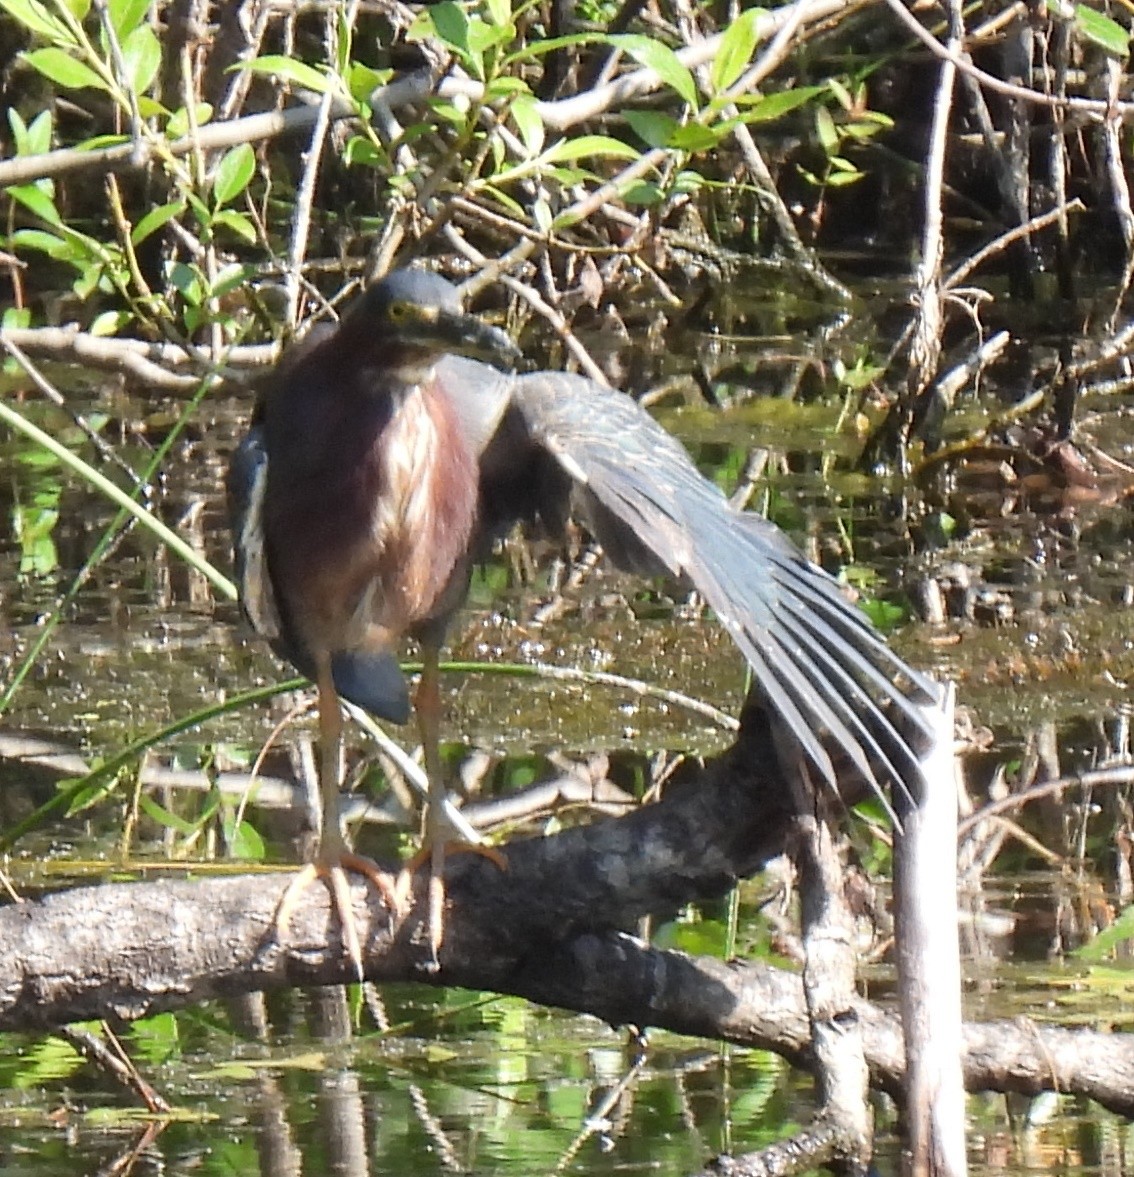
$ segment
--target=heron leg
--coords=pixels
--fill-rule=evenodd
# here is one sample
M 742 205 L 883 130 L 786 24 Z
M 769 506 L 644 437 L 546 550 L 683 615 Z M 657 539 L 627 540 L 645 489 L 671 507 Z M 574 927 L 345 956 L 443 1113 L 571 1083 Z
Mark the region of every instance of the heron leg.
M 361 948 L 347 872 L 361 874 L 375 886 L 389 911 L 396 914 L 399 910 L 394 886 L 389 876 L 372 860 L 351 852 L 343 836 L 339 808 L 339 792 L 341 767 L 342 710 L 331 672 L 330 657 L 318 658 L 316 678 L 320 739 L 319 776 L 322 809 L 319 848 L 314 861 L 305 865 L 287 887 L 276 910 L 275 927 L 277 938 L 283 939 L 291 913 L 301 894 L 316 880 L 323 879 L 330 891 L 332 906 L 342 928 L 345 950 L 360 981 L 364 976 Z
M 507 868 L 506 858 L 496 849 L 452 838 L 444 809 L 447 797 L 440 751 L 441 699 L 440 694 L 439 647 L 432 643 L 423 643 L 423 665 L 415 700 L 428 788 L 423 845 L 421 850 L 407 861 L 397 879 L 400 911 L 408 900 L 413 874 L 428 861 L 429 866 L 427 928 L 429 951 L 428 969 L 435 973 L 440 967 L 439 954 L 444 932 L 444 868 L 447 855 L 454 852 L 474 852 L 486 857 L 502 870 Z

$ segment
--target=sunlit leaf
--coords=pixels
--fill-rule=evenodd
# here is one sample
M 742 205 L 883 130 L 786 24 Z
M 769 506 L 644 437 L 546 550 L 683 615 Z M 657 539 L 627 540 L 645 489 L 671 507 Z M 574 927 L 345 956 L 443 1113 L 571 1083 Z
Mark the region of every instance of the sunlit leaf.
M 162 49 L 155 32 L 147 25 L 142 25 L 134 30 L 123 43 L 122 50 L 128 80 L 135 94 L 140 95 L 149 89 L 161 65 Z
M 636 160 L 641 154 L 628 144 L 611 137 L 600 135 L 583 135 L 575 138 L 562 140 L 551 147 L 542 158 L 548 163 L 566 162 L 588 157 L 608 157 L 626 160 Z
M 719 146 L 722 139 L 728 132 L 727 126 L 707 127 L 697 123 L 689 123 L 676 129 L 671 138 L 670 145 L 677 149 L 692 152 L 709 150 Z
M 217 167 L 213 182 L 213 195 L 218 207 L 228 204 L 246 188 L 255 171 L 255 154 L 251 144 L 243 143 L 229 150 L 222 158 Z
M 1134 907 L 1128 906 L 1120 914 L 1111 925 L 1103 930 L 1091 940 L 1074 949 L 1073 955 L 1088 961 L 1100 961 L 1110 954 L 1121 944 L 1134 938 Z
M 475 64 L 481 63 L 483 56 L 488 50 L 513 39 L 515 35 L 515 28 L 510 24 L 500 26 L 477 20 L 469 23 L 469 50 Z
M 174 112 L 169 118 L 166 127 L 166 133 L 169 138 L 174 139 L 182 138 L 189 133 L 190 125 L 188 111 L 183 107 Z M 213 112 L 213 106 L 208 103 L 197 103 L 193 110 L 194 126 L 200 127 L 206 125 L 211 119 Z
M 854 99 L 844 84 L 838 78 L 832 77 L 827 80 L 827 85 L 830 91 L 835 97 L 845 111 L 850 112 L 854 110 L 855 104 Z
M 45 109 L 33 119 L 30 125 L 26 124 L 14 106 L 10 106 L 7 111 L 8 119 L 16 146 L 16 155 L 29 155 L 45 153 L 50 150 L 53 126 L 50 110 Z
M 239 287 L 248 283 L 254 272 L 251 267 L 238 263 L 231 263 L 220 270 L 213 282 L 212 293 L 214 297 L 222 298 Z
M 639 34 L 621 34 L 609 37 L 609 41 L 642 65 L 654 71 L 662 81 L 693 107 L 697 107 L 697 88 L 692 73 L 680 60 L 674 50 L 660 41 Z
M 36 184 L 29 184 L 8 188 L 7 193 L 36 216 L 50 224 L 61 226 L 63 222 L 51 196 Z
M 78 43 L 71 31 L 41 3 L 36 0 L 0 0 L 0 8 L 6 11 L 20 24 L 28 30 L 58 45 L 75 47 Z
M 385 166 L 387 159 L 386 153 L 379 149 L 369 138 L 362 136 L 353 136 L 348 141 L 343 151 L 343 160 L 347 167 L 357 165 L 379 168 Z
M 8 239 L 9 245 L 17 249 L 33 249 L 55 258 L 65 258 L 71 251 L 70 244 L 60 237 L 42 230 L 29 228 L 16 230 Z
M 753 8 L 742 12 L 723 32 L 719 48 L 710 65 L 710 79 L 714 92 L 720 93 L 736 82 L 749 62 L 757 43 L 759 22 L 763 14 L 762 10 Z
M 0 314 L 0 327 L 7 328 L 25 328 L 31 325 L 31 307 L 24 307 L 8 306 Z
M 827 107 L 817 107 L 815 114 L 816 129 L 819 141 L 824 150 L 829 153 L 833 152 L 838 146 L 839 136 L 833 117 Z
M 214 224 L 224 226 L 236 234 L 248 244 L 255 244 L 258 239 L 258 233 L 256 227 L 248 216 L 234 209 L 221 209 L 215 214 Z
M 105 81 L 90 67 L 62 49 L 51 47 L 31 51 L 23 55 L 24 59 L 40 73 L 54 83 L 67 89 L 93 88 L 105 91 L 109 88 Z
M 509 109 L 525 147 L 530 156 L 538 155 L 543 146 L 545 131 L 543 121 L 538 109 L 538 104 L 533 95 L 521 95 L 514 100 Z
M 824 92 L 825 87 L 812 86 L 795 88 L 757 97 L 742 96 L 735 100 L 744 110 L 743 121 L 747 123 L 773 120 L 811 101 Z
M 116 311 L 108 310 L 97 315 L 88 328 L 89 334 L 98 337 L 112 337 L 116 335 L 131 322 L 132 317 L 127 311 Z
M 1129 55 L 1129 33 L 1118 23 L 1110 17 L 1083 4 L 1075 4 L 1075 28 L 1082 38 L 1091 42 L 1113 56 L 1124 58 Z
M 428 14 L 437 36 L 446 44 L 465 57 L 469 55 L 469 20 L 463 8 L 451 0 L 443 0 L 428 9 Z
M 392 70 L 376 70 L 362 63 L 351 62 L 344 73 L 349 93 L 358 102 L 368 102 L 375 91 L 386 84 L 392 76 Z
M 263 839 L 247 820 L 243 820 L 238 824 L 227 819 L 224 824 L 226 841 L 231 855 L 239 859 L 260 862 L 266 858 L 266 847 Z
M 37 1041 L 30 1043 L 23 1053 L 18 1071 L 11 1082 L 15 1089 L 35 1089 L 49 1083 L 58 1083 L 69 1078 L 76 1072 L 88 1065 L 82 1055 L 71 1045 L 60 1037 L 44 1036 Z
M 134 245 L 138 245 L 171 220 L 180 215 L 185 210 L 186 206 L 184 201 L 179 200 L 165 204 L 152 209 L 142 217 L 131 233 L 131 241 Z
M 485 184 L 482 191 L 494 199 L 521 222 L 527 222 L 527 213 L 523 206 L 501 189 L 491 184 Z
M 265 55 L 243 64 L 239 67 L 255 74 L 269 75 L 281 80 L 291 82 L 303 88 L 319 93 L 324 92 L 328 86 L 328 78 L 326 74 L 301 61 L 282 55 Z
M 511 0 L 485 0 L 485 10 L 490 21 L 497 26 L 506 26 L 511 24 L 512 12 Z
M 140 26 L 150 7 L 150 0 L 109 0 L 108 7 L 111 23 L 120 44 L 135 30 Z
M 179 1023 L 176 1015 L 170 1012 L 164 1012 L 139 1019 L 128 1024 L 133 1057 L 140 1056 L 152 1066 L 159 1065 L 177 1054 L 180 1049 Z
M 182 262 L 176 262 L 170 267 L 169 276 L 169 283 L 192 305 L 198 305 L 204 297 L 204 284 L 199 273 L 193 268 Z

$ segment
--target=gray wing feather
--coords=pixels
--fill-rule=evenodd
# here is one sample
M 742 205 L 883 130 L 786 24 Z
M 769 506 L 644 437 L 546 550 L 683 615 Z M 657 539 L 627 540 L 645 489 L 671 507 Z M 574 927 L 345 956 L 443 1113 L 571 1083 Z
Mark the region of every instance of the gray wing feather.
M 682 446 L 628 397 L 576 375 L 537 373 L 512 379 L 512 400 L 526 422 L 529 434 L 583 486 L 582 501 L 598 519 L 598 538 L 603 541 L 602 513 L 607 512 L 626 527 L 654 560 L 675 575 L 687 577 L 704 596 L 747 659 L 767 701 L 787 723 L 808 759 L 832 787 L 836 784 L 834 767 L 820 736 L 833 740 L 887 805 L 877 774 L 899 788 L 915 788 L 921 779 L 916 752 L 933 738 L 920 706 L 938 697 L 934 683 L 903 664 L 826 573 L 809 562 L 774 526 L 756 515 L 734 511 L 718 488 L 703 478 Z

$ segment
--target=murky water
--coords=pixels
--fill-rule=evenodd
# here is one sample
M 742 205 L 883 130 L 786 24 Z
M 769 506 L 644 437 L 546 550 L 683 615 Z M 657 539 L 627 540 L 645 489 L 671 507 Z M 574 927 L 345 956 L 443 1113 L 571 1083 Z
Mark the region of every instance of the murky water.
M 145 1121 L 133 1101 L 56 1039 L 5 1035 L 0 1053 L 0 1171 L 21 1176 L 109 1172 L 137 1150 L 133 1172 L 178 1174 L 683 1173 L 699 1170 L 714 1153 L 758 1148 L 807 1118 L 810 1084 L 771 1056 L 654 1034 L 644 1054 L 621 1031 L 510 999 L 406 986 L 356 1001 L 356 1035 L 344 1041 L 331 998 L 302 993 L 165 1015 L 124 1031 L 125 1047 L 174 1109 L 172 1120 Z M 1134 666 L 1127 569 L 1134 567 L 1134 525 L 1124 504 L 1018 500 L 1011 512 L 983 512 L 975 488 L 952 488 L 949 501 L 871 491 L 861 477 L 830 474 L 830 457 L 854 449 L 855 437 L 838 433 L 839 404 L 759 400 L 723 412 L 666 408 L 665 420 L 687 438 L 707 473 L 732 490 L 756 440 L 770 454 L 756 497 L 813 552 L 834 565 L 851 562 L 872 595 L 898 602 L 929 577 L 960 602 L 945 625 L 906 624 L 895 637 L 906 658 L 960 681 L 960 700 L 993 730 L 993 744 L 970 763 L 973 795 L 980 798 L 1001 770 L 1043 751 L 1049 772 L 1085 767 L 1126 750 L 1122 715 Z M 546 552 L 526 579 L 515 572 L 528 556 L 513 549 L 482 575 L 452 635 L 453 658 L 518 665 L 517 675 L 462 673 L 448 676 L 446 731 L 454 756 L 483 755 L 478 788 L 493 796 L 546 771 L 546 753 L 610 760 L 610 776 L 632 793 L 658 751 L 712 752 L 729 740 L 721 726 L 673 698 L 643 697 L 618 688 L 519 676 L 537 662 L 622 674 L 735 713 L 745 682 L 739 657 L 696 601 L 598 569 L 550 616 Z M 89 761 L 246 689 L 289 676 L 240 626 L 236 608 L 135 530 L 76 596 L 2 718 L 0 736 L 33 735 Z M 1061 855 L 1078 843 L 1089 851 L 1077 868 L 1098 903 L 1073 903 L 1059 873 L 1022 874 L 1039 863 L 1027 848 L 1008 849 L 965 937 L 972 1017 L 1065 1016 L 1073 997 L 1082 1023 L 1125 1026 L 1124 993 L 1090 986 L 1090 968 L 1064 955 L 1090 936 L 1093 916 L 1113 905 L 1106 839 L 1119 797 L 1070 800 L 1050 835 Z M 9 525 L 0 530 L 0 661 L 7 682 L 113 516 L 112 508 L 22 442 L 0 438 L 1 500 Z M 970 1102 L 976 1171 L 1125 1172 L 1128 1128 L 1082 1103 L 978 1097 Z M 160 487 L 160 515 L 223 568 L 229 547 L 218 488 L 243 408 L 224 397 L 209 403 L 175 446 Z M 93 811 L 20 841 L 10 864 L 17 888 L 35 891 L 119 861 L 122 798 L 114 794 Z M 163 741 L 155 755 L 169 769 L 248 765 L 276 722 L 268 705 L 259 703 Z M 82 402 L 136 468 L 174 420 L 174 407 L 108 393 Z M 5 829 L 51 796 L 58 774 L 0 762 Z M 721 911 L 665 933 L 694 948 L 724 937 Z M 732 345 L 719 388 L 743 394 L 759 366 Z M 756 895 L 746 888 L 741 942 L 766 943 Z M 958 530 L 938 545 L 913 539 L 947 505 Z M 159 855 L 170 833 L 143 821 L 130 854 Z M 273 854 L 287 856 L 286 823 L 253 810 Z M 892 1109 L 880 1101 L 881 1167 L 893 1169 Z M 1119 457 L 1134 447 L 1109 405 L 1108 451 Z M 34 543 L 28 532 L 37 511 L 58 511 L 58 523 Z M 164 800 L 192 814 L 194 795 L 167 792 Z M 870 975 L 871 994 L 886 995 L 886 971 Z

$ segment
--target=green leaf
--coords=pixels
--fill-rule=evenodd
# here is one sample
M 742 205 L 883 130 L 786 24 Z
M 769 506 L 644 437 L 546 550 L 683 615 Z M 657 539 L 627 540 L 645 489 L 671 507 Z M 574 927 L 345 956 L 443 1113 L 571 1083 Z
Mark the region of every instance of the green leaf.
M 428 14 L 437 36 L 448 46 L 467 58 L 470 52 L 469 33 L 469 20 L 463 8 L 451 0 L 444 0 L 429 7 Z
M 8 111 L 9 122 L 12 129 L 18 155 L 27 155 L 44 154 L 50 151 L 53 134 L 53 121 L 51 109 L 45 109 L 36 116 L 29 125 L 25 125 L 15 108 L 11 106 Z
M 511 0 L 485 0 L 485 9 L 491 23 L 502 27 L 512 25 L 512 11 Z
M 392 70 L 377 70 L 358 62 L 351 62 L 345 72 L 348 91 L 355 100 L 361 102 L 368 102 L 374 91 L 387 83 L 392 75 Z
M 658 185 L 644 181 L 634 181 L 620 193 L 621 198 L 626 204 L 634 206 L 649 207 L 660 203 L 664 195 Z
M 634 132 L 651 148 L 664 148 L 669 146 L 673 135 L 680 125 L 676 119 L 664 112 L 651 110 L 625 110 L 623 116 Z
M 186 300 L 191 306 L 198 306 L 204 298 L 204 284 L 198 271 L 194 268 L 182 262 L 175 262 L 170 269 L 169 276 L 169 282 Z
M 751 58 L 758 40 L 758 27 L 763 11 L 755 8 L 742 12 L 725 30 L 722 36 L 719 49 L 710 66 L 710 80 L 715 93 L 721 93 L 738 80 Z
M 7 193 L 36 216 L 50 224 L 62 227 L 63 222 L 52 197 L 36 184 L 29 184 L 8 188 Z
M 1101 961 L 1125 941 L 1134 938 L 1134 907 L 1126 907 L 1110 926 L 1106 928 L 1091 940 L 1073 950 L 1073 956 L 1089 961 Z
M 692 152 L 710 150 L 718 146 L 723 138 L 729 133 L 730 127 L 726 125 L 715 127 L 706 127 L 699 123 L 689 123 L 676 129 L 671 138 L 671 146 L 676 149 Z
M 255 171 L 255 154 L 251 144 L 243 143 L 231 149 L 224 155 L 217 167 L 213 182 L 213 193 L 216 205 L 220 207 L 228 204 L 246 188 Z
M 197 828 L 197 823 L 188 821 L 162 806 L 147 794 L 143 792 L 138 798 L 140 809 L 155 822 L 185 836 L 195 833 Z
M 184 200 L 179 200 L 162 205 L 152 209 L 144 215 L 131 232 L 131 241 L 135 246 L 146 240 L 151 235 L 170 221 L 183 213 L 186 207 Z
M 160 67 L 162 54 L 161 46 L 155 33 L 148 25 L 142 25 L 134 30 L 121 45 L 129 83 L 135 95 L 142 95 L 149 89 L 155 78 Z
M 181 138 L 188 134 L 190 125 L 187 109 L 182 107 L 170 115 L 166 127 L 166 135 L 171 139 Z M 213 113 L 213 106 L 208 103 L 197 103 L 194 108 L 194 122 L 197 127 L 205 125 L 210 121 Z
M 248 283 L 254 274 L 253 268 L 239 263 L 233 263 L 226 266 L 217 274 L 212 287 L 212 297 L 222 298 L 237 288 Z
M 56 84 L 66 89 L 92 88 L 106 91 L 108 87 L 105 81 L 91 68 L 62 49 L 52 47 L 35 50 L 23 54 L 24 59 L 41 74 Z
M 607 157 L 633 161 L 638 159 L 641 153 L 627 144 L 617 139 L 601 135 L 584 135 L 575 138 L 562 140 L 551 147 L 541 159 L 547 163 L 555 163 L 572 161 L 586 157 Z
M 10 106 L 7 111 L 8 120 L 16 146 L 16 155 L 33 154 L 28 149 L 28 133 L 27 126 L 15 107 Z
M 343 152 L 343 162 L 349 167 L 357 165 L 378 168 L 384 167 L 387 161 L 385 153 L 379 150 L 370 139 L 363 136 L 354 136 L 348 140 Z
M 250 72 L 273 76 L 278 79 L 291 82 L 303 88 L 319 93 L 326 92 L 330 80 L 326 74 L 301 61 L 282 55 L 265 55 L 238 67 Z
M 828 88 L 846 112 L 852 112 L 855 107 L 855 101 L 850 92 L 840 79 L 833 77 L 827 80 Z
M 825 152 L 829 154 L 838 149 L 839 135 L 830 111 L 825 107 L 818 107 L 815 113 L 817 135 L 820 143 Z
M 528 93 L 517 97 L 512 103 L 509 109 L 525 147 L 530 156 L 536 156 L 543 148 L 545 130 L 536 99 Z
M 235 858 L 259 862 L 266 858 L 266 847 L 263 839 L 250 823 L 245 819 L 238 824 L 227 818 L 224 822 L 225 835 L 230 855 Z
M 680 61 L 673 49 L 659 41 L 642 35 L 632 34 L 622 34 L 609 37 L 610 43 L 621 49 L 640 64 L 654 71 L 664 83 L 669 86 L 692 107 L 697 107 L 697 88 L 692 73 Z
M 92 336 L 101 337 L 109 337 L 117 335 L 130 322 L 132 317 L 128 312 L 107 310 L 95 317 L 88 330 Z
M 31 307 L 22 307 L 8 306 L 0 315 L 0 328 L 28 328 L 31 324 Z
M 1129 34 L 1123 27 L 1111 18 L 1082 4 L 1075 4 L 1075 28 L 1082 38 L 1091 42 L 1113 56 L 1125 58 L 1129 55 Z
M 527 218 L 527 210 L 507 193 L 489 183 L 484 185 L 482 191 L 493 198 L 521 222 L 525 222 Z
M 140 26 L 150 7 L 150 0 L 109 0 L 108 8 L 111 23 L 120 45 Z
M 18 229 L 8 239 L 10 246 L 16 248 L 33 249 L 43 253 L 50 257 L 65 259 L 71 251 L 69 244 L 64 239 L 40 229 Z
M 515 38 L 515 29 L 511 24 L 500 26 L 479 20 L 469 22 L 469 51 L 474 64 L 479 64 L 483 78 L 483 58 L 489 49 Z
M 797 88 L 759 96 L 743 95 L 736 98 L 735 103 L 746 110 L 742 121 L 747 122 L 771 121 L 806 104 L 825 92 L 825 87 L 819 86 L 797 87 Z
M 20 24 L 29 31 L 42 37 L 58 46 L 77 47 L 78 43 L 71 31 L 61 22 L 38 0 L 0 0 L 0 8 L 6 11 Z
M 235 233 L 248 244 L 255 244 L 258 239 L 256 227 L 246 215 L 233 209 L 221 209 L 215 214 L 214 224 L 224 226 Z

